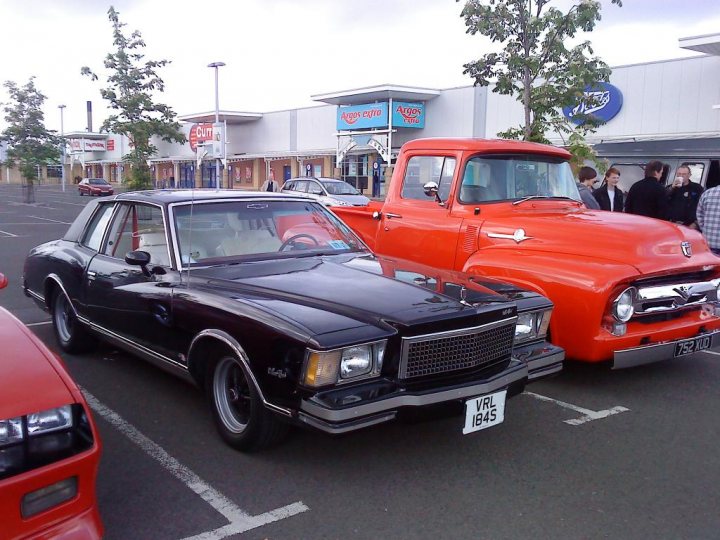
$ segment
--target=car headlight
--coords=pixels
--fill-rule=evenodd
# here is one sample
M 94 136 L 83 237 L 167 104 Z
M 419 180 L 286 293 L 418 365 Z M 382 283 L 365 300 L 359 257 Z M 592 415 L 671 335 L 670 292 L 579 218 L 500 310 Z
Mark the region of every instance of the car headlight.
M 612 314 L 617 321 L 625 323 L 631 319 L 634 313 L 635 287 L 629 287 L 620 293 L 614 301 L 612 305 Z
M 552 309 L 541 310 L 519 313 L 516 324 L 514 342 L 519 343 L 544 338 L 547 334 L 552 313 Z
M 27 437 L 32 437 L 56 431 L 69 429 L 73 427 L 72 405 L 66 405 L 64 406 L 30 414 L 23 417 L 12 418 L 5 420 L 0 420 L 0 447 L 7 446 L 20 442 L 24 439 L 23 421 L 26 425 Z
M 383 363 L 385 350 L 387 341 L 383 340 L 377 342 L 328 351 L 308 351 L 306 359 L 303 381 L 306 386 L 318 387 L 349 382 L 363 378 L 379 376 Z

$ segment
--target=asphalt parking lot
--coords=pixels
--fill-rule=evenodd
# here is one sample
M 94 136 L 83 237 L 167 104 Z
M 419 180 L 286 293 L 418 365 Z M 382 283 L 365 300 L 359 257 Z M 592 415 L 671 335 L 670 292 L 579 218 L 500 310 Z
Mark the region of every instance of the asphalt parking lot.
M 594 366 L 572 365 L 557 377 L 530 385 L 526 393 L 508 401 L 504 424 L 463 437 L 461 417 L 443 416 L 431 420 L 386 424 L 339 438 L 298 430 L 282 445 L 262 453 L 245 455 L 228 448 L 217 435 L 201 392 L 130 355 L 105 346 L 90 355 L 62 355 L 72 375 L 86 392 L 104 443 L 98 483 L 98 499 L 107 539 L 248 538 L 252 539 L 439 538 L 475 539 L 716 538 L 720 537 L 720 422 L 720 353 L 706 352 L 679 360 L 615 372 Z M 57 352 L 49 317 L 23 295 L 20 286 L 24 256 L 32 246 L 61 236 L 86 202 L 71 185 L 64 194 L 57 186 L 38 186 L 36 204 L 23 204 L 20 186 L 0 185 L 0 269 L 11 281 L 0 294 L 0 304 L 15 314 Z

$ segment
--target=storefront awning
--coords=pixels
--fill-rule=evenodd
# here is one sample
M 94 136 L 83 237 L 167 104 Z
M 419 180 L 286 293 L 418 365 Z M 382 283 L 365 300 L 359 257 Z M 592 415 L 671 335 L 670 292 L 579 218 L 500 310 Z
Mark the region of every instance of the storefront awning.
M 225 122 L 229 125 L 234 125 L 247 123 L 259 120 L 263 115 L 262 113 L 258 113 L 231 111 L 219 111 L 219 122 Z M 178 116 L 178 119 L 183 122 L 196 123 L 215 123 L 215 112 L 212 111 Z
M 706 35 L 682 38 L 679 39 L 679 46 L 682 48 L 715 56 L 720 56 L 720 33 Z
M 392 100 L 399 101 L 428 101 L 440 95 L 441 90 L 386 84 L 381 85 L 350 90 L 314 95 L 310 97 L 315 101 L 336 105 L 353 105 Z

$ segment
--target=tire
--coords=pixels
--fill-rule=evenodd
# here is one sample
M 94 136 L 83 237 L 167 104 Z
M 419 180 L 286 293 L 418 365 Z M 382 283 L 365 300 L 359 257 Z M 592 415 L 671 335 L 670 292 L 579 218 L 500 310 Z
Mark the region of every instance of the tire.
M 238 450 L 248 452 L 260 450 L 276 444 L 285 436 L 288 430 L 288 425 L 280 420 L 265 407 L 258 391 L 243 365 L 235 356 L 227 355 L 220 358 L 211 368 L 206 379 L 208 396 L 214 421 L 221 436 L 227 444 Z
M 56 290 L 53 295 L 51 306 L 51 311 L 53 326 L 57 342 L 63 350 L 69 353 L 80 353 L 92 350 L 96 344 L 96 340 L 82 324 L 77 319 L 70 303 L 63 291 Z

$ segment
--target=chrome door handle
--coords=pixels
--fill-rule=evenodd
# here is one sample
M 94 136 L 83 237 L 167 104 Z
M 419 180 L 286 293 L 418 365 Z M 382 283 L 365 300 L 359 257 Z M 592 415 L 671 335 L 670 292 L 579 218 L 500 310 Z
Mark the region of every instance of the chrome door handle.
M 397 219 L 401 219 L 402 217 L 401 215 L 387 212 L 384 215 L 389 219 L 393 219 L 393 218 Z
M 92 271 L 88 271 L 87 274 L 88 280 L 94 280 L 96 276 L 96 272 Z

